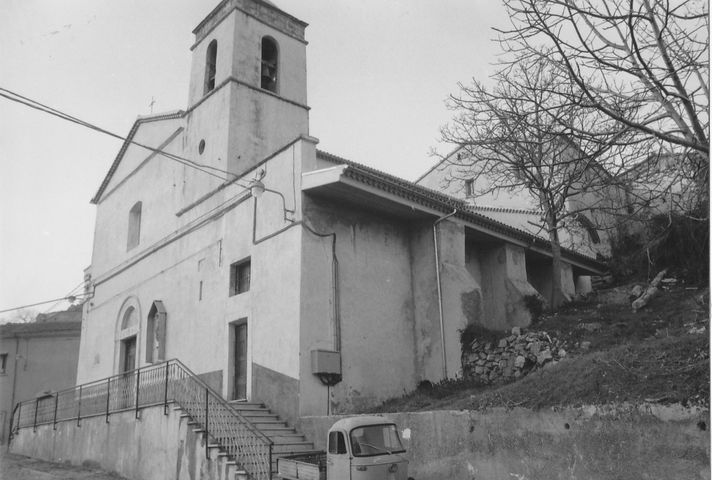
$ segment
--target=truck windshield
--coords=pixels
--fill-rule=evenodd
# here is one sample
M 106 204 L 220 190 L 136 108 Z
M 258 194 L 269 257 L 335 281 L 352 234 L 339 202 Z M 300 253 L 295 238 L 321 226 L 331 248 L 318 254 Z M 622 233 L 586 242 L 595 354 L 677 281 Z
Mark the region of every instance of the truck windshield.
M 391 454 L 396 453 L 404 453 L 405 451 L 402 445 L 395 424 L 385 424 L 383 425 L 371 425 L 355 428 L 350 432 L 350 439 L 353 455 L 359 457 Z

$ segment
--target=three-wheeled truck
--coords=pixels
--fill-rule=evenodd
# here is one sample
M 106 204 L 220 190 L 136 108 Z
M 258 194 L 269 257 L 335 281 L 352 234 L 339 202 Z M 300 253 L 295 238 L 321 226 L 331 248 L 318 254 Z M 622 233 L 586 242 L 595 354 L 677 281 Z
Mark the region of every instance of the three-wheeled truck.
M 374 416 L 361 416 L 338 420 L 329 430 L 327 442 L 327 451 L 316 452 L 285 457 L 278 459 L 278 477 L 287 480 L 412 480 L 407 473 L 408 462 L 404 455 L 406 451 L 401 442 L 396 425 L 384 417 Z

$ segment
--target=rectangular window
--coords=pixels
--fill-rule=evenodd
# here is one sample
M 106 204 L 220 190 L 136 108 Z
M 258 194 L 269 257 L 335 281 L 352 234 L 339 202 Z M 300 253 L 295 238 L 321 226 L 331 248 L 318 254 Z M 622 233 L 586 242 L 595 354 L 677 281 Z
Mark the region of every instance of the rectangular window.
M 4 354 L 0 354 L 0 374 L 6 374 L 7 362 L 8 354 L 6 353 L 2 353 Z
M 251 279 L 251 263 L 250 259 L 249 259 L 231 264 L 230 269 L 230 286 L 229 295 L 232 296 L 249 291 Z
M 470 197 L 473 196 L 474 192 L 474 179 L 467 179 L 469 180 L 465 180 L 465 193 L 466 197 Z
M 334 454 L 347 454 L 345 439 L 343 433 L 338 431 L 334 431 L 329 433 L 329 453 Z
M 351 442 L 351 447 L 353 455 L 358 457 L 382 455 L 396 453 L 404 453 L 405 451 L 400 441 L 396 428 L 394 424 L 385 424 L 383 425 L 371 425 L 355 428 L 350 432 Z
M 141 218 L 142 206 L 142 202 L 136 202 L 129 212 L 129 218 L 127 242 L 127 252 L 139 244 L 140 240 Z

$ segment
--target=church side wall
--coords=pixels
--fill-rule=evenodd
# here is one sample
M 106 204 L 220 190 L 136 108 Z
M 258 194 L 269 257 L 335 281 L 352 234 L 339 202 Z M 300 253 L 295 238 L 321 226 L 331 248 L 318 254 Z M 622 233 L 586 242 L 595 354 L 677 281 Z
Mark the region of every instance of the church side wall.
M 305 231 L 303 257 L 304 270 L 302 275 L 303 297 L 312 299 L 303 304 L 301 341 L 301 414 L 326 413 L 328 397 L 333 412 L 351 412 L 415 388 L 415 353 L 411 269 L 408 226 L 398 220 L 342 205 L 332 207 L 326 202 L 307 199 L 305 217 L 317 232 L 336 233 L 336 248 L 339 264 L 339 299 L 340 305 L 342 382 L 332 388 L 327 398 L 327 390 L 311 372 L 309 351 L 316 348 L 333 348 L 333 329 L 330 325 L 330 239 L 320 239 Z

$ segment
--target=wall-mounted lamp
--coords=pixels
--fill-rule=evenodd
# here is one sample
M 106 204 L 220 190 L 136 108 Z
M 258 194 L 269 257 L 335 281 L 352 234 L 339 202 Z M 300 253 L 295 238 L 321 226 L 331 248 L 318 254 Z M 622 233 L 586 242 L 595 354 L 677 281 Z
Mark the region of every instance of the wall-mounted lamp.
M 259 180 L 255 179 L 250 182 L 249 187 L 251 196 L 258 198 L 262 196 L 266 189 L 265 190 L 265 185 Z
M 250 195 L 256 199 L 261 197 L 265 192 L 269 192 L 277 195 L 281 198 L 282 202 L 283 214 L 285 221 L 294 222 L 294 219 L 290 217 L 295 214 L 295 210 L 287 209 L 286 205 L 286 201 L 284 196 L 281 192 L 264 187 L 266 186 L 259 179 L 255 178 L 249 183 L 248 187 L 250 191 Z

